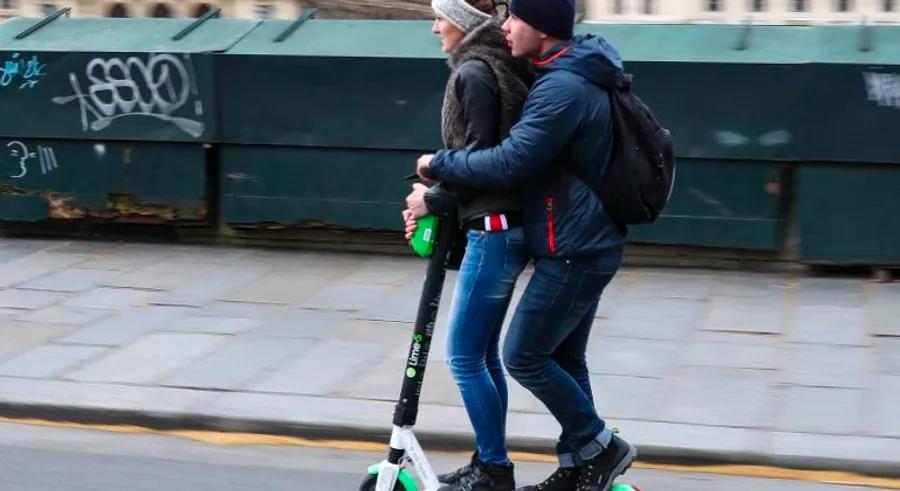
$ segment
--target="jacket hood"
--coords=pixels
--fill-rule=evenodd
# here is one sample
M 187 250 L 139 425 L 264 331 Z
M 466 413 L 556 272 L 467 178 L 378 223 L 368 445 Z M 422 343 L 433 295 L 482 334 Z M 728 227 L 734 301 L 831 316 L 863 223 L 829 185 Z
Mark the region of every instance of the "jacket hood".
M 624 73 L 624 66 L 618 51 L 602 37 L 591 35 L 577 36 L 570 41 L 559 45 L 541 57 L 531 61 L 536 73 L 541 73 L 556 70 L 564 70 L 576 73 L 588 80 L 602 87 L 611 87 L 615 86 Z

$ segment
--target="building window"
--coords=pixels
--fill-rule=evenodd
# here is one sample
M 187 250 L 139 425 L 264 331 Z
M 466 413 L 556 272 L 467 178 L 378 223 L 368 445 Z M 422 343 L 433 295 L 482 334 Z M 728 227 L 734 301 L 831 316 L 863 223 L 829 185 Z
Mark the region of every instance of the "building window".
M 107 16 L 113 18 L 126 18 L 130 17 L 128 10 L 126 6 L 120 3 L 114 3 L 110 8 Z
M 766 9 L 766 0 L 751 0 L 750 5 L 750 10 L 753 12 L 764 12 Z
M 271 19 L 276 17 L 276 8 L 274 5 L 266 4 L 256 5 L 256 14 L 259 19 Z
M 653 15 L 654 13 L 654 0 L 644 0 L 643 7 L 643 13 L 646 15 Z
M 885 12 L 893 12 L 896 8 L 896 0 L 883 0 L 882 9 Z
M 612 1 L 613 9 L 613 13 L 617 15 L 621 15 L 624 14 L 624 4 L 623 0 L 614 0 Z
M 706 0 L 706 10 L 712 12 L 717 12 L 721 10 L 722 6 L 720 0 Z
M 807 12 L 809 9 L 808 0 L 793 0 L 792 2 L 793 12 Z
M 839 12 L 850 12 L 852 9 L 852 0 L 835 0 L 835 10 Z
M 0 2 L 0 9 L 5 10 L 12 10 L 16 8 L 14 0 L 2 0 L 2 2 Z
M 51 15 L 58 11 L 58 7 L 54 4 L 48 3 L 45 3 L 41 4 L 41 9 L 42 15 L 47 16 Z
M 193 13 L 193 17 L 200 17 L 211 11 L 213 7 L 206 3 L 202 3 L 197 5 Z
M 172 13 L 170 8 L 166 4 L 162 3 L 158 3 L 152 8 L 151 13 L 151 17 L 156 18 L 167 18 L 172 17 Z

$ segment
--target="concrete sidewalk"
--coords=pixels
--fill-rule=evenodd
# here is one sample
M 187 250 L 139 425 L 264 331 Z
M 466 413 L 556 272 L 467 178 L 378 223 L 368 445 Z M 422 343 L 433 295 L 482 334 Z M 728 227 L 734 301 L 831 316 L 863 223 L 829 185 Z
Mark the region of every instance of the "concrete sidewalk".
M 14 416 L 283 433 L 340 438 L 384 438 L 389 429 L 425 264 L 416 258 L 196 246 L 0 239 L 0 414 Z M 625 437 L 639 446 L 643 458 L 722 461 L 838 469 L 900 476 L 900 283 L 880 284 L 868 280 L 692 270 L 634 268 L 623 270 L 608 290 L 598 313 L 589 353 L 598 409 Z M 470 447 L 471 430 L 455 386 L 444 363 L 445 308 L 439 317 L 418 427 L 426 443 Z M 509 435 L 512 448 L 551 451 L 559 428 L 540 403 L 511 380 Z

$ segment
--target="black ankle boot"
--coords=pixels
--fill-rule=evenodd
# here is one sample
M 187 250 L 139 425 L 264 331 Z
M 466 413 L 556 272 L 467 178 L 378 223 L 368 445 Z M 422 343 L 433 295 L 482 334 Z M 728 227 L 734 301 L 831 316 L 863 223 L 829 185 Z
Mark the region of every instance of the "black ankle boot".
M 515 491 L 514 468 L 513 464 L 505 465 L 497 465 L 485 464 L 476 460 L 473 464 L 469 473 L 461 477 L 456 483 L 443 486 L 439 491 Z
M 577 485 L 579 476 L 579 469 L 572 467 L 558 467 L 555 472 L 542 482 L 536 485 L 522 487 L 517 491 L 574 491 Z
M 456 484 L 462 477 L 471 473 L 476 462 L 478 462 L 478 452 L 476 449 L 469 463 L 462 467 L 454 471 L 436 476 L 441 484 Z
M 630 444 L 614 434 L 609 445 L 602 453 L 579 468 L 579 477 L 576 491 L 608 491 L 612 486 L 616 478 L 625 473 L 637 457 L 637 450 Z

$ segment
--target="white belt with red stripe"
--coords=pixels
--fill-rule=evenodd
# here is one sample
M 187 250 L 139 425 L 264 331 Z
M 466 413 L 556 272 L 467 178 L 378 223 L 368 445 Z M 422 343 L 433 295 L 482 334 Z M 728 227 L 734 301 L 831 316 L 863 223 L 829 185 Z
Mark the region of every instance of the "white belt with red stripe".
M 509 225 L 508 220 L 506 214 L 496 214 L 483 217 L 484 221 L 484 231 L 490 232 L 499 231 L 504 231 L 509 229 Z

